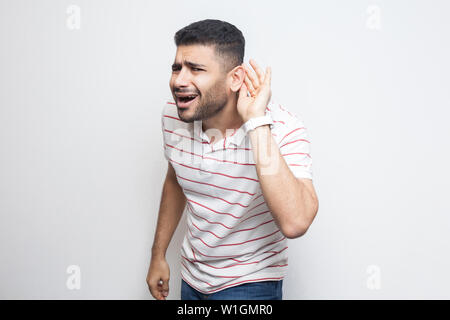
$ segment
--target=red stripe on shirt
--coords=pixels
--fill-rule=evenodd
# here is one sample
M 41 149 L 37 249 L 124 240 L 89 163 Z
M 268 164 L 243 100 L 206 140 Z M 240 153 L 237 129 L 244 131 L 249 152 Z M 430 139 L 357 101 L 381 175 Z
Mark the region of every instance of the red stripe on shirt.
M 248 163 L 240 163 L 233 161 L 224 160 L 208 157 L 204 157 L 203 155 L 199 155 L 173 146 L 166 143 L 165 145 L 172 148 L 182 152 L 188 153 L 202 158 L 203 159 L 207 159 L 223 162 L 234 164 L 243 165 L 252 165 L 254 166 L 256 164 Z
M 191 275 L 194 278 L 200 281 L 201 282 L 205 283 L 212 287 L 213 286 L 209 283 L 198 278 L 194 276 L 190 270 L 186 267 L 182 261 L 181 263 L 184 267 Z M 184 280 L 192 286 L 193 285 L 189 283 L 189 282 L 184 279 L 182 280 Z
M 260 224 L 254 227 L 250 228 L 237 230 L 230 233 L 224 236 L 219 236 L 214 233 L 214 232 L 207 230 L 200 229 L 195 223 L 191 221 L 191 223 L 194 227 L 200 231 L 210 233 L 215 236 L 215 237 L 220 239 L 224 239 L 234 233 L 248 231 L 253 230 L 261 226 L 274 221 L 274 219 L 267 221 Z
M 309 157 L 310 158 L 311 158 L 310 154 L 306 153 L 289 153 L 285 154 L 281 154 L 282 156 L 295 155 L 305 155 Z
M 280 230 L 276 230 L 276 231 L 270 234 L 260 237 L 252 239 L 238 243 L 225 244 L 215 245 L 217 246 L 210 245 L 201 239 L 200 237 L 194 236 L 191 230 L 188 225 L 188 229 L 192 237 L 199 240 L 205 245 L 210 248 L 224 247 L 229 246 L 237 246 L 245 244 L 251 242 L 257 241 L 271 236 L 275 234 L 276 233 L 280 232 Z
M 255 193 L 251 193 L 246 191 L 243 191 L 235 189 L 227 188 L 219 186 L 212 184 L 207 183 L 198 181 L 185 178 L 177 174 L 176 176 L 184 180 L 189 181 L 195 183 L 197 183 L 211 186 L 222 189 L 230 191 L 234 191 L 240 193 L 247 194 L 251 196 L 255 195 Z
M 251 216 L 247 218 L 242 220 L 242 221 L 239 222 L 239 224 L 251 218 L 258 216 L 262 214 L 268 213 L 271 211 L 269 210 L 265 211 L 264 211 L 257 214 Z
M 194 248 L 197 253 L 203 256 L 210 258 L 230 258 L 238 262 L 243 262 L 236 259 L 234 259 L 234 257 L 238 257 L 242 255 L 242 254 L 227 256 L 215 256 L 207 255 L 203 253 L 190 242 L 189 242 L 192 248 L 190 249 Z M 266 246 L 272 245 L 282 241 L 286 239 L 286 237 L 284 236 L 280 239 L 279 239 L 267 244 Z M 253 254 L 257 252 L 257 250 L 254 251 L 249 253 L 245 253 L 248 254 Z
M 309 143 L 311 143 L 307 140 L 303 139 L 298 139 L 290 142 L 288 142 L 278 148 L 281 148 L 287 145 L 295 142 L 302 141 Z
M 180 256 L 184 259 L 188 261 L 192 264 L 199 263 L 214 269 L 225 269 L 237 266 L 249 265 L 259 263 L 272 257 L 276 255 L 277 254 L 272 254 L 260 260 L 251 262 L 240 263 L 236 263 L 232 265 L 221 267 L 217 267 L 198 260 L 196 259 L 192 260 L 182 255 Z M 246 275 L 230 276 L 228 276 L 214 275 L 215 277 L 228 278 L 238 278 Z M 283 265 L 272 265 L 267 267 L 273 267 L 277 266 L 280 267 L 287 266 L 287 264 Z
M 234 228 L 232 227 L 227 226 L 220 222 L 212 222 L 205 218 L 200 216 L 193 212 L 189 206 L 188 207 L 190 212 L 195 216 L 206 221 L 211 224 L 217 224 L 221 225 L 226 228 L 231 230 L 232 229 Z
M 187 199 L 188 202 L 192 202 L 209 210 L 214 212 L 218 214 L 228 215 L 233 217 L 237 219 L 239 219 L 242 217 L 238 217 L 230 213 L 222 212 L 217 211 L 204 205 L 190 199 Z
M 175 132 L 167 129 L 164 129 L 164 131 L 169 133 L 177 135 L 183 137 L 191 139 L 191 140 L 199 142 L 204 144 L 208 144 L 209 143 L 205 141 L 201 141 L 192 137 L 186 136 Z
M 274 253 L 274 255 L 268 257 L 271 257 L 282 252 L 288 248 L 288 246 L 285 247 L 279 251 L 273 251 L 271 250 L 263 252 L 262 254 L 267 253 Z M 244 262 L 246 261 L 241 261 L 237 259 L 233 258 L 230 259 L 237 262 Z
M 193 190 L 185 188 L 182 189 L 185 191 L 187 191 L 199 194 L 213 198 L 221 200 L 231 205 L 238 205 L 242 207 L 247 208 L 248 206 L 240 203 L 236 203 L 230 202 L 222 198 L 210 195 Z
M 256 264 L 273 257 L 278 254 L 284 251 L 287 247 L 285 247 L 285 248 L 274 254 L 268 256 L 264 258 L 257 261 L 238 263 L 236 263 L 228 266 L 220 267 L 213 266 L 202 261 L 196 259 L 192 260 L 182 255 L 180 256 L 193 264 L 195 263 L 199 263 L 205 265 L 214 269 L 225 269 L 237 266 Z M 241 277 L 246 275 L 240 275 L 238 276 L 233 276 L 233 278 L 236 278 Z M 226 278 L 226 276 L 214 275 L 218 277 L 222 277 Z M 267 252 L 263 252 L 262 254 L 267 253 L 269 252 L 267 250 Z M 191 251 L 194 253 L 194 250 Z M 236 259 L 231 259 L 234 260 Z
M 248 213 L 259 206 L 265 203 L 265 201 L 263 201 L 263 202 L 259 204 L 254 207 L 253 207 L 246 212 L 247 213 Z
M 293 130 L 288 133 L 281 139 L 279 143 L 280 143 L 289 135 L 294 132 L 298 130 L 305 129 L 305 127 L 300 127 L 302 128 L 297 128 Z
M 235 150 L 242 150 L 249 151 L 253 149 L 248 148 L 236 147 L 232 147 L 228 146 L 226 149 L 222 149 L 216 150 L 216 152 L 220 151 Z
M 261 193 L 261 194 L 256 197 L 257 198 L 252 199 L 250 203 L 252 203 L 257 199 L 262 196 L 263 196 L 263 193 Z
M 251 218 L 270 212 L 270 210 L 264 211 L 249 217 L 241 221 L 233 227 L 231 227 L 227 226 L 220 222 L 212 222 L 205 218 L 197 214 L 188 206 L 189 209 L 191 213 L 197 217 L 202 219 L 206 221 L 211 224 L 219 224 L 226 228 L 230 230 L 236 227 L 242 223 L 243 222 L 250 219 Z
M 164 117 L 174 119 L 184 123 L 187 123 L 178 118 L 173 116 L 167 115 L 163 115 Z
M 292 117 L 294 117 L 294 115 L 293 115 L 288 111 L 285 109 L 280 105 L 279 104 L 279 108 L 283 111 L 286 112 Z
M 189 166 L 185 164 L 170 159 L 170 161 L 182 166 L 184 166 L 184 167 L 196 170 L 206 172 L 213 174 L 221 175 L 227 177 L 237 179 L 245 179 L 257 182 L 259 182 L 259 180 L 247 177 L 239 176 L 233 176 L 222 173 L 216 172 L 211 171 L 198 168 Z

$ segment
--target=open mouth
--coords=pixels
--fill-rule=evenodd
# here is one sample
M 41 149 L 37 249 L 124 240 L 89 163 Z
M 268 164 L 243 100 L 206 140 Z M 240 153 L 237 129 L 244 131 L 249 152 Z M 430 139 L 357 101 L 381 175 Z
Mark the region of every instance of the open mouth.
M 180 108 L 186 108 L 188 107 L 197 99 L 198 95 L 191 95 L 193 96 L 181 97 L 177 97 L 177 106 Z

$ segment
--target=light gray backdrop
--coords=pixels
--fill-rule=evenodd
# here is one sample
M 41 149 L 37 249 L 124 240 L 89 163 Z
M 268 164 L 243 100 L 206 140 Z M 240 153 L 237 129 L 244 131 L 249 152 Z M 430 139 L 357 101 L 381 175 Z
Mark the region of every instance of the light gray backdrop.
M 167 166 L 163 156 L 160 117 L 162 105 L 170 93 L 168 83 L 175 54 L 174 32 L 192 22 L 208 18 L 225 20 L 234 24 L 243 32 L 247 42 L 245 62 L 252 57 L 264 67 L 270 65 L 273 70 L 273 94 L 286 108 L 302 117 L 310 133 L 315 184 L 320 204 L 318 215 L 306 236 L 289 241 L 289 270 L 284 287 L 284 299 L 376 299 L 449 298 L 450 270 L 449 140 L 450 74 L 450 4 L 446 1 L 212 1 L 0 0 L 0 299 L 152 299 L 145 282 L 163 182 Z M 179 248 L 184 232 L 185 215 L 168 250 L 171 275 L 169 299 L 180 299 Z

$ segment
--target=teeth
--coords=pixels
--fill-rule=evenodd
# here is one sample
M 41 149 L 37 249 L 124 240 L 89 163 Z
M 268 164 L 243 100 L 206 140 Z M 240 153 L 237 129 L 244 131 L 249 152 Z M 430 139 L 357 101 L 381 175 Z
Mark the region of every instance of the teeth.
M 178 98 L 185 99 L 192 99 L 196 97 L 197 96 L 187 96 L 185 97 L 180 97 Z

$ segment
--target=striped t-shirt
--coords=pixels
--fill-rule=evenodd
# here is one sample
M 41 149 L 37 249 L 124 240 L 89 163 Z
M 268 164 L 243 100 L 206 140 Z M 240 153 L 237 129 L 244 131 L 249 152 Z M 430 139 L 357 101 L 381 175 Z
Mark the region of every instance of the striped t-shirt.
M 249 135 L 245 133 L 243 125 L 238 129 L 232 129 L 221 139 L 216 137 L 213 143 L 202 129 L 202 120 L 186 123 L 179 119 L 174 100 L 168 100 L 163 109 L 162 116 L 162 126 L 164 142 L 164 155 L 174 168 L 178 182 L 187 198 L 187 229 L 181 248 L 181 277 L 191 286 L 202 293 L 209 294 L 244 283 L 263 281 L 274 281 L 283 279 L 287 272 L 288 260 L 287 239 L 278 228 L 264 199 L 256 171 Z M 310 143 L 306 129 L 300 118 L 272 99 L 265 111 L 271 114 L 274 123 L 271 132 L 287 164 L 296 177 L 312 179 L 312 159 L 310 155 Z

